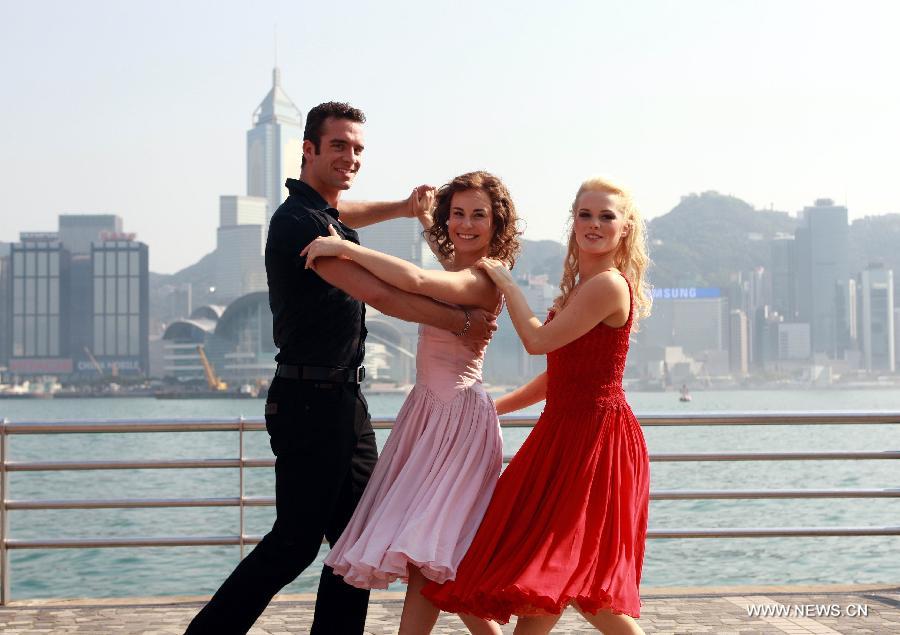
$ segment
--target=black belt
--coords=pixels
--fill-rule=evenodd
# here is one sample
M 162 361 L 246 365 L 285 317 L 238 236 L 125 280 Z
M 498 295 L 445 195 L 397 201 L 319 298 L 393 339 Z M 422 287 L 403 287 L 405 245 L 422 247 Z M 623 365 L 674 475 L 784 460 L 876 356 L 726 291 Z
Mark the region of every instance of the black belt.
M 361 383 L 365 377 L 365 366 L 354 368 L 278 364 L 275 372 L 276 376 L 288 379 L 354 383 Z

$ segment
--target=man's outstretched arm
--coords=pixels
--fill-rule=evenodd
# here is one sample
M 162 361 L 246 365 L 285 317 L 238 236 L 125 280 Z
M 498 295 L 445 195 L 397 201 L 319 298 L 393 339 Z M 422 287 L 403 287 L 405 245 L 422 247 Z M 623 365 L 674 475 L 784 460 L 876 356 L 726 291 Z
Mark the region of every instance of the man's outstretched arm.
M 324 257 L 316 260 L 315 271 L 325 281 L 385 314 L 405 321 L 424 324 L 459 334 L 465 331 L 461 337 L 473 350 L 483 346 L 496 328 L 495 316 L 480 309 L 463 309 L 435 301 L 423 296 L 403 291 L 387 284 L 359 265 L 345 259 Z
M 416 217 L 420 210 L 421 203 L 426 193 L 433 190 L 431 186 L 421 185 L 413 189 L 408 198 L 397 201 L 380 202 L 366 201 L 340 201 L 338 207 L 341 222 L 346 226 L 357 229 L 395 218 Z

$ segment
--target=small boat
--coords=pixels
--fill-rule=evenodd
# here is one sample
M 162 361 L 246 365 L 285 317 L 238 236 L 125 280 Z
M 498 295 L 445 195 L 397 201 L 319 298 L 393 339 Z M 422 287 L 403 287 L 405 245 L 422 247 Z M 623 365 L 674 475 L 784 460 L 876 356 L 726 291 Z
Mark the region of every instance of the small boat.
M 683 385 L 680 392 L 679 401 L 682 402 L 691 402 L 692 398 L 690 393 L 686 385 Z

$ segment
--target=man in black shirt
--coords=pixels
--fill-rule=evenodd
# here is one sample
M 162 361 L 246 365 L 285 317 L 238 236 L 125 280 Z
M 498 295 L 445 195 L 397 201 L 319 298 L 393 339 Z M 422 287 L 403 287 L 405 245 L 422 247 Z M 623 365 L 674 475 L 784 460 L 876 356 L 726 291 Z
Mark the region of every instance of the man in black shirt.
M 187 633 L 246 633 L 278 591 L 297 577 L 316 557 L 323 538 L 334 545 L 353 513 L 377 459 L 376 441 L 360 386 L 364 374 L 365 302 L 390 316 L 454 331 L 476 348 L 495 328 L 491 314 L 475 309 L 460 309 L 391 287 L 348 259 L 324 258 L 316 261 L 316 270 L 306 269 L 299 252 L 317 236 L 329 236 L 328 227 L 333 226 L 343 238 L 359 243 L 355 228 L 396 217 L 414 215 L 417 190 L 407 200 L 391 203 L 341 204 L 338 212 L 340 192 L 349 188 L 362 162 L 364 114 L 345 104 L 329 102 L 311 109 L 306 121 L 300 179 L 285 182 L 290 194 L 271 218 L 265 255 L 278 364 L 266 404 L 266 424 L 276 462 L 276 519 L 272 529 L 232 573 L 188 627 Z M 349 586 L 328 567 L 324 566 L 317 595 L 312 635 L 353 635 L 363 633 L 369 592 Z

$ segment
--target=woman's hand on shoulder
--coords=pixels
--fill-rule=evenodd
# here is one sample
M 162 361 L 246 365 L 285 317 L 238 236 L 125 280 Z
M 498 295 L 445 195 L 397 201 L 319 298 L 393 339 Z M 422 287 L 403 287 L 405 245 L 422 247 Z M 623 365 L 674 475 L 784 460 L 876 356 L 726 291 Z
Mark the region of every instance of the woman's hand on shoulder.
M 484 257 L 476 263 L 476 267 L 485 273 L 501 292 L 505 293 L 510 287 L 515 286 L 515 281 L 508 267 L 502 262 L 496 259 Z

